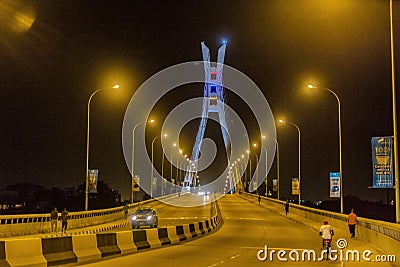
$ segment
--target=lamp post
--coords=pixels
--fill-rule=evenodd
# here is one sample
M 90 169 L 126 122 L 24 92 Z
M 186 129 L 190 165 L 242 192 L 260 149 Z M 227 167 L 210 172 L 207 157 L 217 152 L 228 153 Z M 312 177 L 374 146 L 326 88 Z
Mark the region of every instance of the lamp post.
M 266 193 L 268 196 L 268 152 L 267 148 L 262 148 L 265 150 L 266 154 L 266 158 L 265 162 L 266 172 L 265 182 L 266 188 Z M 263 135 L 262 134 L 262 139 L 266 139 L 267 137 Z
M 88 174 L 89 170 L 89 154 L 90 134 L 90 106 L 91 100 L 95 94 L 105 89 L 118 89 L 120 84 L 116 84 L 111 87 L 107 87 L 99 89 L 93 92 L 89 98 L 87 106 L 87 128 L 86 157 L 86 167 L 85 172 L 86 170 L 85 179 L 85 211 L 89 210 L 88 209 L 88 197 L 89 183 L 88 178 L 89 178 Z
M 150 179 L 151 177 L 151 188 L 150 192 L 151 194 L 151 198 L 153 198 L 153 183 L 154 167 L 154 162 L 153 164 L 154 156 L 154 143 L 156 139 L 161 137 L 161 134 L 160 136 L 156 136 L 152 141 L 151 146 L 151 175 Z M 162 135 L 165 137 L 167 137 L 167 134 Z
M 400 193 L 399 168 L 398 145 L 397 122 L 396 96 L 395 79 L 395 62 L 394 47 L 393 24 L 393 2 L 394 1 L 390 0 L 390 35 L 391 57 L 391 67 L 392 89 L 392 103 L 393 123 L 394 157 L 394 165 L 395 187 L 396 223 L 400 223 Z
M 298 170 L 299 188 L 299 192 L 298 196 L 299 200 L 299 205 L 301 205 L 301 132 L 299 127 L 295 123 L 289 122 L 292 125 L 297 129 L 298 133 Z M 281 119 L 279 120 L 277 120 L 281 123 L 285 123 L 285 121 Z
M 275 139 L 273 140 L 275 141 L 277 148 L 277 198 L 279 201 L 280 197 L 280 164 L 279 159 L 280 161 L 279 156 L 279 145 L 277 140 Z
M 249 162 L 249 177 L 248 181 L 249 185 L 252 178 L 251 174 L 252 172 L 252 166 L 251 162 L 250 151 L 248 150 L 245 152 L 248 154 Z
M 342 137 L 341 130 L 341 104 L 338 95 L 332 90 L 328 88 L 312 86 L 314 85 L 310 84 L 309 83 L 308 88 L 313 89 L 321 89 L 327 91 L 335 96 L 336 99 L 338 104 L 338 126 L 339 146 L 339 164 L 340 184 L 340 210 L 342 214 L 343 212 L 343 187 L 342 158 L 342 145 L 341 141 Z
M 134 193 L 132 189 L 133 189 L 134 175 L 134 145 L 135 141 L 134 137 L 135 129 L 141 124 L 145 122 L 143 121 L 138 123 L 133 127 L 132 134 L 132 159 L 131 164 L 132 172 L 131 191 L 131 203 L 133 203 L 134 197 Z M 150 119 L 152 120 L 149 120 L 149 123 L 154 123 L 154 119 Z

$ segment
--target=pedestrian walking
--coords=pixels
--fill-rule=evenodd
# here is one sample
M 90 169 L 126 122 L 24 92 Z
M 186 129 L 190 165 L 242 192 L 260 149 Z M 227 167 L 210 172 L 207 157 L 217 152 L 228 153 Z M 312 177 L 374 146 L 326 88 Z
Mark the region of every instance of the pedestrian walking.
M 357 215 L 355 214 L 354 209 L 351 209 L 351 213 L 348 216 L 348 221 L 349 231 L 352 239 L 353 238 L 355 237 L 355 228 L 357 223 L 358 223 L 357 219 Z
M 284 206 L 285 206 L 285 210 L 286 214 L 287 215 L 289 211 L 289 201 L 287 200 Z
M 129 205 L 125 204 L 124 209 L 125 218 L 129 217 L 128 216 L 128 206 Z
M 261 198 L 260 194 L 258 194 L 258 195 L 258 203 L 260 206 Z
M 51 232 L 55 231 L 56 232 L 57 232 L 57 228 L 58 212 L 56 206 L 51 212 L 50 216 L 51 220 Z
M 62 228 L 62 233 L 65 233 L 67 229 L 68 221 L 68 212 L 65 207 L 61 214 Z

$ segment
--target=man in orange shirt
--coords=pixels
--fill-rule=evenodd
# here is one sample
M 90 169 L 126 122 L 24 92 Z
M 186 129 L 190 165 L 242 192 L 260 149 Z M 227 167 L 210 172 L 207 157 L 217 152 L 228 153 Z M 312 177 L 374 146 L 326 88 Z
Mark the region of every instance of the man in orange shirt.
M 354 238 L 355 236 L 355 227 L 357 223 L 357 217 L 355 213 L 354 214 L 354 209 L 351 209 L 351 212 L 348 217 L 348 221 L 349 229 L 351 236 L 351 238 Z

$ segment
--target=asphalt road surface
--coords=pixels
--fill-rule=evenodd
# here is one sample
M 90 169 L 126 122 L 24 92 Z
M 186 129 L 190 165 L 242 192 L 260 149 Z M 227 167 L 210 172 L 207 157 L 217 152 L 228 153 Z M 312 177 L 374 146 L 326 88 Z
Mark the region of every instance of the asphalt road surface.
M 218 201 L 224 221 L 223 225 L 217 232 L 198 239 L 177 245 L 142 252 L 85 265 L 86 266 L 166 266 L 207 266 L 211 267 L 218 266 L 347 266 L 399 266 L 392 263 L 362 262 L 343 262 L 339 260 L 333 261 L 318 261 L 321 251 L 321 240 L 317 232 L 310 227 L 294 221 L 267 209 L 259 206 L 235 195 L 227 195 Z M 269 257 L 272 250 L 285 250 L 285 255 L 280 256 L 288 261 L 279 260 L 276 251 L 271 258 L 264 261 L 259 260 L 257 255 L 260 250 L 264 249 L 267 244 L 267 253 Z M 369 249 L 373 251 L 374 255 L 379 253 L 373 245 L 360 240 L 349 240 L 349 247 L 360 249 Z M 301 255 L 304 250 L 315 250 L 317 259 L 314 261 L 301 261 Z M 348 238 L 348 233 L 336 229 L 335 239 L 343 237 Z M 294 258 L 298 252 L 300 256 L 299 262 L 289 259 L 289 252 Z M 265 255 L 261 252 L 260 259 Z

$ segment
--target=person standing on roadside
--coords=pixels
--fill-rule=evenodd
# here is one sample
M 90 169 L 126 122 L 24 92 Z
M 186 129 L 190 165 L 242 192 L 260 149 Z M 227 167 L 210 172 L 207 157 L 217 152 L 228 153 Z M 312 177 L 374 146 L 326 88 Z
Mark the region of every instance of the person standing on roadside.
M 260 194 L 258 194 L 258 195 L 258 203 L 260 206 L 261 198 Z
M 348 217 L 348 221 L 349 231 L 352 239 L 353 238 L 355 237 L 355 229 L 357 222 L 357 216 L 354 211 L 354 209 L 351 209 L 351 212 Z
M 68 222 L 68 212 L 65 207 L 61 214 L 62 228 L 62 233 L 66 233 Z
M 289 210 L 289 201 L 287 200 L 285 204 L 285 208 L 286 216 L 288 214 Z
M 50 218 L 51 220 L 51 232 L 55 231 L 56 232 L 57 232 L 57 228 L 58 212 L 56 206 L 51 212 Z

